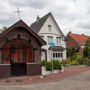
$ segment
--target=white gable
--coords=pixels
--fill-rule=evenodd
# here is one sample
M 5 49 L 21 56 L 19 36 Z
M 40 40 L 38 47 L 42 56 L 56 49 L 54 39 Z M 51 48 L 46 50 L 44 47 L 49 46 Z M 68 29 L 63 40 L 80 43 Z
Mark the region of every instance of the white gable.
M 47 45 L 43 46 L 42 48 L 47 50 L 47 60 L 51 60 L 52 58 L 51 54 L 52 54 L 50 50 L 49 51 L 50 44 L 48 43 L 49 39 L 49 37 L 52 37 L 53 38 L 52 43 L 54 43 L 54 46 L 61 46 L 65 48 L 66 48 L 66 44 L 63 38 L 64 38 L 63 35 L 55 21 L 52 15 L 49 15 L 47 19 L 44 23 L 40 30 L 39 29 L 38 35 L 40 36 L 46 41 Z M 62 58 L 59 59 L 65 58 L 63 59 L 66 59 L 66 50 L 64 50 L 63 52 L 62 50 L 63 56 Z M 60 37 L 61 37 L 61 42 L 59 43 L 57 43 L 57 38 Z M 51 30 L 48 29 L 48 25 L 51 25 Z M 59 52 L 60 54 L 60 51 Z M 43 56 L 43 55 L 42 54 L 42 56 Z M 43 57 L 42 58 L 43 60 Z
M 51 15 L 50 15 L 46 21 L 45 22 L 41 29 L 40 28 L 39 34 L 44 33 L 42 34 L 47 33 L 50 34 L 48 33 L 56 34 L 62 36 L 62 34 L 59 29 L 56 23 Z M 48 29 L 48 25 L 51 25 L 51 30 Z

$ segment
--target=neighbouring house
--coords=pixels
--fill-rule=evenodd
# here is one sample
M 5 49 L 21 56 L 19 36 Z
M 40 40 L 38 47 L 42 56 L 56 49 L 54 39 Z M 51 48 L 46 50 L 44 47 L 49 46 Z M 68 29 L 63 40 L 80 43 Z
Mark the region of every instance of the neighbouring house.
M 42 39 L 46 41 L 47 44 L 42 47 L 42 60 L 45 60 L 49 61 L 53 59 L 57 59 L 61 61 L 62 59 L 66 59 L 66 46 L 65 37 L 62 32 L 54 18 L 52 14 L 50 13 L 48 13 L 48 14 L 40 18 L 38 15 L 35 22 L 30 25 L 32 26 L 30 26 L 33 31 L 39 35 Z
M 83 34 L 79 35 L 81 34 L 75 34 L 71 32 L 69 32 L 66 37 L 66 47 L 71 49 L 76 48 L 80 49 L 77 51 L 81 53 L 83 52 L 83 49 L 88 38 L 89 37 Z
M 46 44 L 46 42 L 42 39 L 34 32 L 30 29 L 30 27 L 25 24 L 21 19 L 20 21 L 19 21 L 0 34 L 0 78 L 5 78 L 13 76 L 17 76 L 28 75 L 28 76 L 33 75 L 40 75 L 42 73 L 41 68 L 41 46 Z

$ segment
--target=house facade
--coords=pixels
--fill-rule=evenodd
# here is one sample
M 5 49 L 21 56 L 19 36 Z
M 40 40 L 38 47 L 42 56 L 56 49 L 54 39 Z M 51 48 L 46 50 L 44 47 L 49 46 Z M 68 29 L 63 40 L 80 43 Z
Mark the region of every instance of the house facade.
M 42 60 L 47 60 L 48 61 L 53 59 L 57 59 L 61 61 L 62 59 L 66 59 L 66 45 L 65 38 L 61 30 L 55 20 L 51 13 L 48 13 L 48 14 L 41 18 L 38 16 L 36 21 L 33 23 L 32 23 L 30 27 L 31 27 L 33 31 L 39 35 L 42 39 L 46 41 L 47 44 L 42 47 Z M 37 27 L 39 28 L 36 28 Z
M 42 73 L 41 68 L 41 46 L 47 43 L 43 40 L 35 33 L 21 20 L 19 21 L 0 34 L 0 78 L 5 78 L 15 76 L 20 76 L 25 75 L 29 76 L 36 75 L 40 75 Z
M 66 41 L 67 39 L 66 43 L 66 47 L 71 49 L 74 48 L 79 48 L 79 51 L 77 52 L 83 53 L 83 49 L 87 40 L 88 40 L 88 36 L 84 35 L 85 34 L 79 35 L 81 34 L 75 34 L 71 32 L 69 32 L 66 37 Z

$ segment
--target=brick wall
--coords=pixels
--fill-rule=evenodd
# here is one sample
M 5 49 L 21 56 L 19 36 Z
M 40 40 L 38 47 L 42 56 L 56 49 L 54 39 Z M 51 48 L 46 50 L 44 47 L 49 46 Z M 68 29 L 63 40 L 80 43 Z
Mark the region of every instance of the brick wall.
M 10 65 L 0 65 L 0 79 L 5 78 L 11 77 L 10 76 Z
M 41 64 L 27 64 L 27 76 L 37 75 L 41 75 L 42 73 L 41 68 Z
M 79 47 L 79 44 L 68 34 L 69 35 L 65 38 L 67 39 L 66 43 L 66 47 L 69 48 L 75 48 Z

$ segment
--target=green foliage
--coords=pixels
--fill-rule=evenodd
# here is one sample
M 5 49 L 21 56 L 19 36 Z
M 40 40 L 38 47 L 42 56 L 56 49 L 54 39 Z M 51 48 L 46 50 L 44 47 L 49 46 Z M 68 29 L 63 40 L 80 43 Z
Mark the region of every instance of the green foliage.
M 83 57 L 83 55 L 79 53 L 76 53 L 73 55 L 74 56 L 70 58 L 71 62 L 73 61 L 77 61 L 79 64 L 77 65 L 85 65 L 86 63 L 86 59 L 87 58 Z
M 48 71 L 52 71 L 52 63 L 51 62 L 47 62 L 46 65 L 46 70 Z
M 67 57 L 74 57 L 72 56 L 76 53 L 78 53 L 79 49 L 79 47 L 75 48 L 71 48 L 73 49 L 68 48 L 66 49 L 67 55 Z
M 87 51 L 86 49 L 88 59 L 90 59 L 90 37 L 89 37 L 86 43 L 86 45 Z
M 70 61 L 70 65 L 79 65 L 79 63 L 76 59 L 76 62 L 75 60 L 71 62 Z
M 67 53 L 66 51 L 67 55 L 67 57 L 70 57 L 71 55 L 71 49 L 67 48 L 66 49 Z
M 61 70 L 61 64 L 59 60 L 52 60 L 51 63 L 53 62 L 53 69 L 55 70 L 59 70 L 57 69 Z
M 78 61 L 80 65 L 82 65 L 86 64 L 86 60 L 82 57 L 80 58 L 78 58 L 77 61 Z
M 69 66 L 69 61 L 66 60 L 61 62 L 63 66 Z
M 42 66 L 46 66 L 47 61 L 45 60 L 42 61 Z
M 88 48 L 85 46 L 83 50 L 83 57 L 87 57 L 88 55 Z
M 53 70 L 61 70 L 62 66 L 61 62 L 58 60 L 52 60 L 48 62 L 46 62 L 45 59 L 42 63 L 43 66 L 46 66 L 46 70 L 48 71 L 52 71 L 52 64 L 53 66 Z

